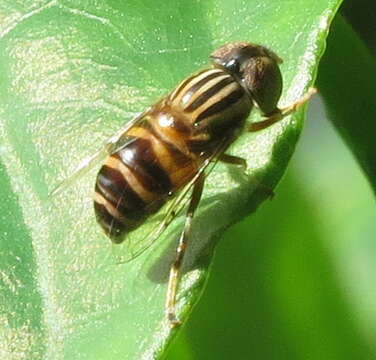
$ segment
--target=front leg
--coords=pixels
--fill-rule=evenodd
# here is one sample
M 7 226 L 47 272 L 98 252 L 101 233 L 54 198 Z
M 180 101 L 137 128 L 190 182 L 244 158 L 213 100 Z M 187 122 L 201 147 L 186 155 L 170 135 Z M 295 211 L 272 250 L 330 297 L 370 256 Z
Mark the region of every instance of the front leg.
M 252 123 L 249 128 L 248 131 L 252 132 L 256 132 L 265 129 L 278 122 L 287 116 L 293 113 L 300 107 L 310 100 L 311 98 L 317 91 L 315 88 L 310 88 L 306 94 L 301 97 L 301 98 L 291 105 L 287 107 L 281 109 L 277 108 L 269 114 L 265 115 L 267 119 L 254 123 Z

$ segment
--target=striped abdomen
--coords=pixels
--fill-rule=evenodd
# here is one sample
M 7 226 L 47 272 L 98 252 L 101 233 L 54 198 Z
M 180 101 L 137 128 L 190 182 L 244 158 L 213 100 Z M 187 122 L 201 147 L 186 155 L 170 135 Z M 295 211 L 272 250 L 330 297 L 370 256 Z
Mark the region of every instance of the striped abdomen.
M 217 146 L 233 139 L 235 131 L 242 126 L 252 107 L 251 102 L 240 85 L 227 73 L 219 69 L 209 69 L 192 76 L 184 81 L 167 97 L 159 102 L 120 139 L 125 145 L 117 152 L 109 156 L 99 172 L 96 182 L 94 204 L 97 220 L 114 242 L 121 242 L 124 235 L 140 226 L 150 214 L 154 213 L 165 203 L 172 193 L 176 192 L 192 179 L 204 161 L 215 151 Z

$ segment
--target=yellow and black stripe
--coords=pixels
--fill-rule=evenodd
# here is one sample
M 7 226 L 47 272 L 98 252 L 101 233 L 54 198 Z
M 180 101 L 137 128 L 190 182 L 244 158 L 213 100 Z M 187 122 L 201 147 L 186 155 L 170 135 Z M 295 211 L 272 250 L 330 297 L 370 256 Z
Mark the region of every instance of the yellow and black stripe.
M 122 242 L 124 234 L 140 226 L 150 214 L 158 210 L 167 200 L 171 194 L 180 189 L 192 179 L 206 158 L 210 156 L 219 144 L 223 144 L 226 139 L 232 139 L 235 131 L 242 126 L 252 107 L 251 101 L 239 83 L 228 73 L 221 69 L 214 68 L 202 71 L 184 80 L 171 94 L 151 108 L 149 112 L 123 135 L 127 140 L 121 149 L 108 157 L 98 174 L 95 190 L 94 205 L 98 222 L 114 242 Z

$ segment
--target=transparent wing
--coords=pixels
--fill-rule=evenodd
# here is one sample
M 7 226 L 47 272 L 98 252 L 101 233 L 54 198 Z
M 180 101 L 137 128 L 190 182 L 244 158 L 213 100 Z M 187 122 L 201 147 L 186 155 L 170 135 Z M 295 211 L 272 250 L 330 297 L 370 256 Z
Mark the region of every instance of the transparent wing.
M 218 157 L 228 146 L 227 142 L 220 145 L 216 152 L 203 162 L 200 168 L 191 181 L 186 185 L 169 201 L 159 210 L 157 214 L 153 215 L 138 229 L 128 234 L 123 242 L 119 244 L 112 243 L 112 251 L 118 263 L 124 263 L 132 260 L 140 255 L 158 239 L 163 232 L 170 224 L 182 211 L 190 200 L 191 191 L 195 182 L 200 175 L 205 171 L 207 176 L 211 172 L 218 160 Z
M 56 186 L 50 193 L 49 196 L 54 196 L 64 191 L 65 190 L 89 171 L 96 165 L 101 162 L 109 155 L 117 151 L 122 147 L 126 145 L 126 142 L 123 141 L 122 135 L 126 133 L 130 128 L 134 126 L 143 119 L 150 109 L 140 114 L 128 122 L 122 128 L 118 130 L 116 134 L 106 140 L 102 148 L 100 149 L 94 154 L 82 160 L 80 164 L 76 168 L 71 175 L 70 175 Z

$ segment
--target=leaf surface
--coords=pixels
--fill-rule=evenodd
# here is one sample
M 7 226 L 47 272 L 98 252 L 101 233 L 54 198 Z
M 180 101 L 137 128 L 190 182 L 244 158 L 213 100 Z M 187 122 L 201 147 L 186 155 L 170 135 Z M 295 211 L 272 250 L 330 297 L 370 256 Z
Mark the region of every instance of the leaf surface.
M 323 52 L 329 25 L 341 1 L 238 1 L 109 1 L 26 1 L 18 3 L 2 0 L 0 4 L 0 139 L 0 178 L 2 198 L 0 223 L 1 255 L 1 352 L 15 359 L 148 359 L 162 354 L 173 333 L 165 321 L 164 310 L 167 272 L 184 218 L 177 219 L 153 247 L 129 264 L 116 265 L 111 253 L 109 242 L 101 232 L 93 216 L 91 194 L 95 178 L 94 170 L 62 194 L 52 199 L 47 195 L 83 158 L 97 150 L 100 144 L 134 116 L 174 87 L 182 79 L 206 64 L 211 50 L 230 41 L 250 41 L 268 46 L 283 58 L 284 93 L 281 99 L 281 107 L 298 99 L 314 81 L 318 62 Z M 242 135 L 231 149 L 232 153 L 245 158 L 249 164 L 246 177 L 238 169 L 218 165 L 207 180 L 203 200 L 196 220 L 179 295 L 179 314 L 183 321 L 201 293 L 208 270 L 212 247 L 223 230 L 252 211 L 267 197 L 263 187 L 273 188 L 279 180 L 293 151 L 302 126 L 303 109 L 264 132 Z M 137 236 L 144 236 L 141 229 Z

